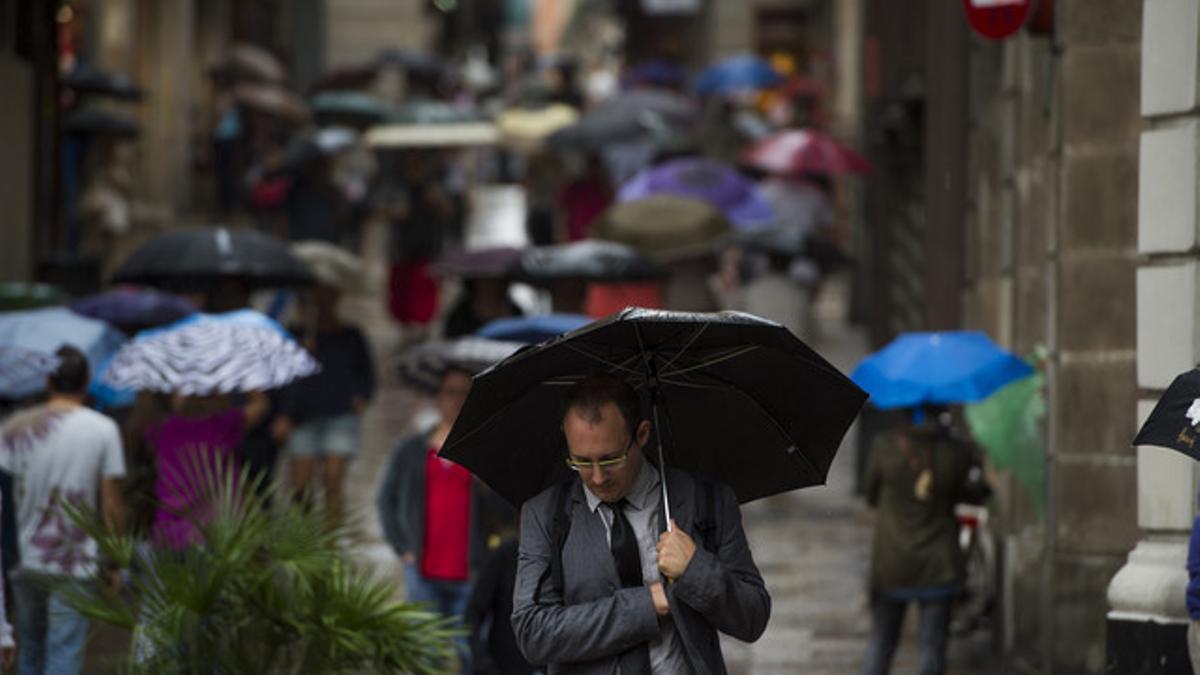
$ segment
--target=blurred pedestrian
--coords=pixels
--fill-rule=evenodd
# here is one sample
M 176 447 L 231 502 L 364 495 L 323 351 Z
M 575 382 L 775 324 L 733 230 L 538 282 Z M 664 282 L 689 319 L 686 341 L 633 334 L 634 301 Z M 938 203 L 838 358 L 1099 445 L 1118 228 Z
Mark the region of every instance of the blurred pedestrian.
M 202 544 L 196 524 L 206 518 L 205 488 L 208 477 L 223 478 L 225 472 L 239 472 L 235 451 L 247 430 L 257 424 L 268 410 L 269 402 L 265 394 L 255 391 L 247 396 L 245 406 L 232 406 L 228 395 L 174 396 L 171 411 L 160 424 L 147 430 L 147 438 L 154 448 L 156 467 L 155 494 L 157 505 L 155 514 L 153 539 L 156 544 L 174 549 L 182 549 Z
M 377 507 L 385 538 L 403 563 L 408 601 L 426 602 L 443 615 L 461 617 L 465 613 L 470 590 L 470 579 L 486 548 L 486 536 L 479 508 L 480 487 L 466 469 L 437 455 L 449 434 L 470 389 L 472 375 L 468 372 L 451 368 L 444 372 L 435 396 L 439 419 L 432 430 L 403 438 L 394 450 L 377 498 Z M 463 642 L 464 673 L 471 672 Z
M 361 418 L 375 390 L 374 364 L 366 338 L 360 329 L 341 320 L 338 309 L 342 291 L 330 284 L 321 282 L 312 292 L 311 307 L 304 312 L 310 317 L 309 324 L 299 330 L 305 346 L 322 366 L 318 373 L 289 385 L 281 394 L 279 414 L 274 423 L 275 437 L 287 439 L 292 484 L 302 495 L 310 496 L 314 481 L 320 481 L 329 515 L 336 521 L 343 514 L 345 473 L 348 461 L 356 455 L 359 449 Z
M 489 552 L 471 592 L 464 619 L 470 628 L 472 661 L 475 675 L 532 675 L 540 670 L 525 659 L 517 644 L 511 620 L 518 556 L 518 540 L 513 530 L 499 538 L 498 545 Z
M 10 671 L 16 662 L 17 646 L 12 625 L 9 621 L 5 593 L 5 585 L 2 578 L 0 578 L 0 670 Z M 4 502 L 4 495 L 0 493 L 0 503 Z
M 614 197 L 611 179 L 600 155 L 596 153 L 590 153 L 586 158 L 582 171 L 568 182 L 562 189 L 559 196 L 559 203 L 565 218 L 565 229 L 566 241 L 579 241 L 589 237 L 592 222 L 612 204 Z
M 637 392 L 629 384 L 611 375 L 590 377 L 572 386 L 564 395 L 560 416 L 568 450 L 567 465 L 579 475 L 544 491 L 523 505 L 513 620 L 518 643 L 527 660 L 549 663 L 552 673 L 726 673 L 716 631 L 744 641 L 754 641 L 765 631 L 771 602 L 747 544 L 737 499 L 729 488 L 680 471 L 667 471 L 673 512 L 693 530 L 689 533 L 673 520 L 663 533 L 661 472 L 644 458 L 652 427 L 642 414 Z M 684 516 L 675 508 L 682 503 L 695 512 Z
M 490 277 L 464 278 L 462 292 L 446 318 L 443 329 L 443 338 L 453 338 L 473 334 L 484 325 L 495 319 L 515 316 L 519 316 L 523 313 L 509 295 L 509 283 L 507 279 Z
M 406 151 L 389 160 L 397 163 L 395 175 L 401 183 L 385 187 L 382 191 L 383 212 L 391 224 L 391 266 L 389 272 L 389 309 L 393 319 L 406 328 L 405 341 L 416 342 L 423 338 L 438 308 L 438 283 L 429 270 L 430 261 L 442 251 L 445 233 L 452 228 L 452 221 L 456 214 L 454 203 L 441 185 L 436 168 L 428 166 L 430 159 L 415 151 Z M 392 172 L 386 167 L 382 176 Z
M 21 674 L 71 674 L 80 672 L 89 622 L 71 606 L 56 585 L 67 579 L 96 579 L 99 551 L 95 541 L 73 522 L 62 506 L 65 501 L 82 508 L 97 510 L 107 528 L 119 532 L 123 527 L 122 480 L 125 470 L 119 430 L 111 419 L 83 406 L 90 379 L 88 360 L 79 350 L 65 345 L 56 352 L 60 365 L 47 379 L 49 401 L 12 417 L 0 430 L 0 468 L 12 474 L 21 560 L 12 575 L 18 639 L 20 644 L 19 665 Z M 104 579 L 115 587 L 116 570 L 105 570 Z
M 955 505 L 967 496 L 967 481 L 973 459 L 969 446 L 953 434 L 943 416 L 944 410 L 930 408 L 923 412 L 925 420 L 877 437 L 870 451 L 864 487 L 868 503 L 878 510 L 871 559 L 870 586 L 872 613 L 872 631 L 861 675 L 883 675 L 888 673 L 900 637 L 906 605 L 916 602 L 920 607 L 920 675 L 940 675 L 947 671 L 946 656 L 952 604 L 963 588 L 965 577 L 965 558 L 959 544 Z

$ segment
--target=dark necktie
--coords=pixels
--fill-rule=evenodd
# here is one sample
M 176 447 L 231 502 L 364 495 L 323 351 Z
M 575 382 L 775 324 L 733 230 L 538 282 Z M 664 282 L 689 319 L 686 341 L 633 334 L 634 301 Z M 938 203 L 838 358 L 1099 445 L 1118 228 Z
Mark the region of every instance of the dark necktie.
M 609 506 L 613 513 L 613 520 L 610 536 L 611 541 L 610 545 L 617 571 L 623 587 L 643 586 L 643 580 L 639 548 L 636 535 L 623 511 L 628 502 L 623 499 Z M 620 675 L 651 675 L 648 643 L 641 643 L 620 654 Z

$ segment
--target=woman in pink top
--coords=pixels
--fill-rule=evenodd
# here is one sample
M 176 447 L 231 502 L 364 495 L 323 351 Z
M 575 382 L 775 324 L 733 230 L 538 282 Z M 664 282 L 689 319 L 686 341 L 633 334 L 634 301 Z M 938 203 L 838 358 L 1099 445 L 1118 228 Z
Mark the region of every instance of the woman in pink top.
M 155 491 L 157 503 L 154 521 L 154 543 L 177 550 L 201 543 L 194 523 L 207 517 L 201 510 L 199 480 L 214 468 L 237 470 L 233 454 L 246 430 L 257 424 L 269 409 L 268 398 L 259 391 L 249 394 L 245 407 L 230 407 L 227 396 L 177 397 L 173 400 L 172 411 L 163 422 L 147 431 L 147 439 L 155 451 L 156 470 Z

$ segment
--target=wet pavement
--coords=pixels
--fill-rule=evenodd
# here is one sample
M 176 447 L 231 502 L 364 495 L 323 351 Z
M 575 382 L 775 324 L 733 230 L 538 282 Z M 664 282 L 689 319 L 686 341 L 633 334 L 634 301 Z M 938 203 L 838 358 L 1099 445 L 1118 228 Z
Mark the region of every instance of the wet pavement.
M 865 588 L 872 522 L 869 510 L 853 493 L 855 469 L 855 432 L 851 431 L 833 465 L 827 485 L 770 498 L 745 506 L 743 513 L 750 544 L 773 599 L 772 619 L 763 638 L 750 645 L 726 638 L 723 644 L 730 673 L 737 675 L 762 675 L 797 673 L 840 675 L 857 672 L 870 628 Z M 365 539 L 356 547 L 356 557 L 383 575 L 402 583 L 400 563 L 382 539 L 373 503 L 392 447 L 403 434 L 413 432 L 413 416 L 430 404 L 400 385 L 389 362 L 401 345 L 402 335 L 386 316 L 381 294 L 347 299 L 346 310 L 369 334 L 382 372 L 380 390 L 365 416 L 362 451 L 348 474 L 348 503 L 362 518 Z M 813 346 L 846 373 L 865 352 L 865 340 L 859 330 L 846 326 L 844 289 L 834 285 L 817 311 L 819 335 Z M 977 633 L 969 638 L 952 641 L 951 672 L 979 675 L 1003 672 L 991 663 L 988 633 Z M 910 613 L 903 645 L 897 656 L 894 673 L 916 672 L 915 615 Z M 368 260 L 369 271 L 376 282 L 383 280 L 382 260 Z M 370 230 L 364 251 L 387 250 L 371 242 L 383 232 Z

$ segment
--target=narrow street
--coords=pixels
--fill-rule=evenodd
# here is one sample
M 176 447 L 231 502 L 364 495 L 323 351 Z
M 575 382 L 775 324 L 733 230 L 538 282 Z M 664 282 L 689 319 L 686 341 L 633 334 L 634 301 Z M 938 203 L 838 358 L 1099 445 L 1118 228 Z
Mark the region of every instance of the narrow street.
M 754 554 L 773 599 L 772 617 L 765 635 L 751 646 L 725 637 L 724 649 L 731 675 L 770 675 L 801 672 L 814 675 L 845 675 L 858 669 L 870 629 L 866 588 L 872 517 L 862 500 L 853 495 L 856 431 L 850 431 L 831 470 L 828 484 L 752 503 L 743 508 L 746 528 Z M 425 405 L 420 396 L 402 386 L 388 364 L 400 341 L 400 332 L 387 317 L 380 296 L 366 295 L 347 300 L 346 310 L 365 328 L 372 340 L 381 374 L 381 387 L 366 416 L 362 449 L 347 478 L 350 504 L 363 520 L 365 539 L 358 545 L 357 558 L 382 574 L 402 584 L 401 564 L 382 538 L 373 502 L 394 442 L 414 429 L 413 416 Z M 860 330 L 845 324 L 845 287 L 834 285 L 817 311 L 820 327 L 816 350 L 845 372 L 866 353 L 865 338 Z M 952 672 L 985 675 L 998 671 L 983 670 L 989 635 L 951 643 Z M 910 614 L 905 641 L 897 655 L 895 673 L 913 672 L 916 664 L 915 614 Z M 378 227 L 370 230 L 364 251 L 382 250 L 371 242 L 384 234 Z M 382 261 L 367 259 L 374 279 L 382 279 Z

